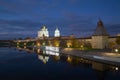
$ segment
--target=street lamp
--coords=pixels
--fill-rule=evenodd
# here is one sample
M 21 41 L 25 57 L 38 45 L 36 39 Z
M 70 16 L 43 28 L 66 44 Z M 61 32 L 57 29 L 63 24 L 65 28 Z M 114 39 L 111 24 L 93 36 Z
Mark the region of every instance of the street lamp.
M 40 43 L 38 41 L 37 46 L 38 47 L 40 47 Z
M 117 53 L 119 51 L 116 47 L 115 52 Z
M 115 69 L 117 72 L 118 68 L 118 67 L 116 67 Z

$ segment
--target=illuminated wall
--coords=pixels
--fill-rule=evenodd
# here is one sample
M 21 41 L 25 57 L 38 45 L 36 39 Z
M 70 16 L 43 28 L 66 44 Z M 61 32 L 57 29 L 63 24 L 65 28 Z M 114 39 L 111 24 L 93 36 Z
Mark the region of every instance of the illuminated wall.
M 108 36 L 92 36 L 92 48 L 101 49 L 107 48 L 108 44 Z
M 38 38 L 45 37 L 49 37 L 49 33 L 47 28 L 44 26 L 39 30 L 41 31 L 38 31 Z
M 58 28 L 56 28 L 54 35 L 54 37 L 60 37 L 60 32 Z

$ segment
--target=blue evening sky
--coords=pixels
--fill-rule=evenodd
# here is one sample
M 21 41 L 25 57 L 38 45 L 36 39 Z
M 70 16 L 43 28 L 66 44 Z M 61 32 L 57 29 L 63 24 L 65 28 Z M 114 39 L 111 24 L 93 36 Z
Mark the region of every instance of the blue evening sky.
M 96 27 L 96 25 L 100 17 L 103 22 L 105 27 L 110 35 L 118 35 L 116 34 L 120 33 L 120 0 L 0 0 L 0 39 L 12 39 L 22 37 L 22 38 L 29 37 L 37 37 L 37 31 L 40 30 L 41 26 L 45 24 L 48 29 L 51 37 L 52 36 L 54 35 L 54 31 L 56 28 L 57 27 L 60 29 L 62 37 L 63 36 L 67 36 L 71 34 L 75 34 L 78 37 L 84 37 L 91 36 Z

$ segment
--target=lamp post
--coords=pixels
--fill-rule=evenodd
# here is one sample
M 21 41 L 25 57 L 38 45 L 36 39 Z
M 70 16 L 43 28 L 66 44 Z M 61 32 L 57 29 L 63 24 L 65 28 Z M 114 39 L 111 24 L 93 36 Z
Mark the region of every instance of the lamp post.
M 115 51 L 117 54 L 119 50 L 116 48 Z

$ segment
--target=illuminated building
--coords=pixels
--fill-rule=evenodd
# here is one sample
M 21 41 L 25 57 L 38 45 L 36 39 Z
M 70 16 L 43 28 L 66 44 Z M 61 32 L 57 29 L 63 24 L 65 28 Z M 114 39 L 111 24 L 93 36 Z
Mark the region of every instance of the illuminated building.
M 78 46 L 79 47 L 80 47 L 83 51 L 85 46 L 86 47 L 98 49 L 110 48 L 110 49 L 114 48 L 117 43 L 116 44 L 116 40 L 120 37 L 119 33 L 118 36 L 109 36 L 109 35 L 106 30 L 104 26 L 102 21 L 100 19 L 97 24 L 97 27 L 92 35 L 92 36 L 80 38 L 76 38 L 73 34 L 69 36 L 61 36 L 60 33 L 59 29 L 57 27 L 54 33 L 54 37 L 49 37 L 49 33 L 48 29 L 44 26 L 39 30 L 41 31 L 38 31 L 38 36 L 39 40 L 38 38 L 39 44 L 38 42 L 37 46 L 43 45 L 47 45 L 49 42 L 49 45 L 59 47 L 69 47 L 67 48 L 72 47 L 70 48 Z M 19 43 L 22 42 L 29 42 L 25 40 L 15 40 L 16 43 L 17 41 L 17 46 L 19 46 Z M 31 40 L 33 39 L 30 40 L 32 41 L 36 41 L 36 39 Z M 42 39 L 46 39 L 46 41 L 45 41 Z M 48 37 L 46 38 L 43 37 Z
M 108 46 L 108 38 L 109 36 L 105 28 L 104 27 L 103 23 L 100 19 L 97 24 L 97 27 L 95 31 L 92 36 L 92 48 L 101 49 L 109 47 Z
M 120 37 L 120 33 L 118 34 L 116 35 Z
M 58 28 L 56 28 L 54 35 L 54 37 L 60 37 L 60 32 Z
M 102 21 L 100 19 L 97 24 L 97 27 L 94 32 L 92 36 L 88 37 L 80 38 L 76 38 L 80 41 L 78 42 L 86 43 L 90 43 L 92 47 L 92 48 L 99 49 L 110 48 L 110 45 L 109 47 L 110 43 L 114 43 L 113 42 L 115 43 L 117 38 L 120 36 L 110 36 L 107 32 L 104 26 Z
M 38 38 L 49 37 L 49 32 L 47 28 L 45 27 L 47 26 L 41 26 L 43 27 L 39 30 L 41 31 L 38 31 Z M 60 37 L 60 32 L 58 28 L 57 27 L 54 33 L 54 37 Z
M 47 28 L 45 27 L 47 26 L 41 26 L 43 27 L 39 30 L 41 31 L 38 31 L 38 38 L 49 37 L 49 33 Z
M 49 57 L 49 56 L 38 55 L 38 59 L 41 60 L 45 65 L 47 61 L 48 63 Z

